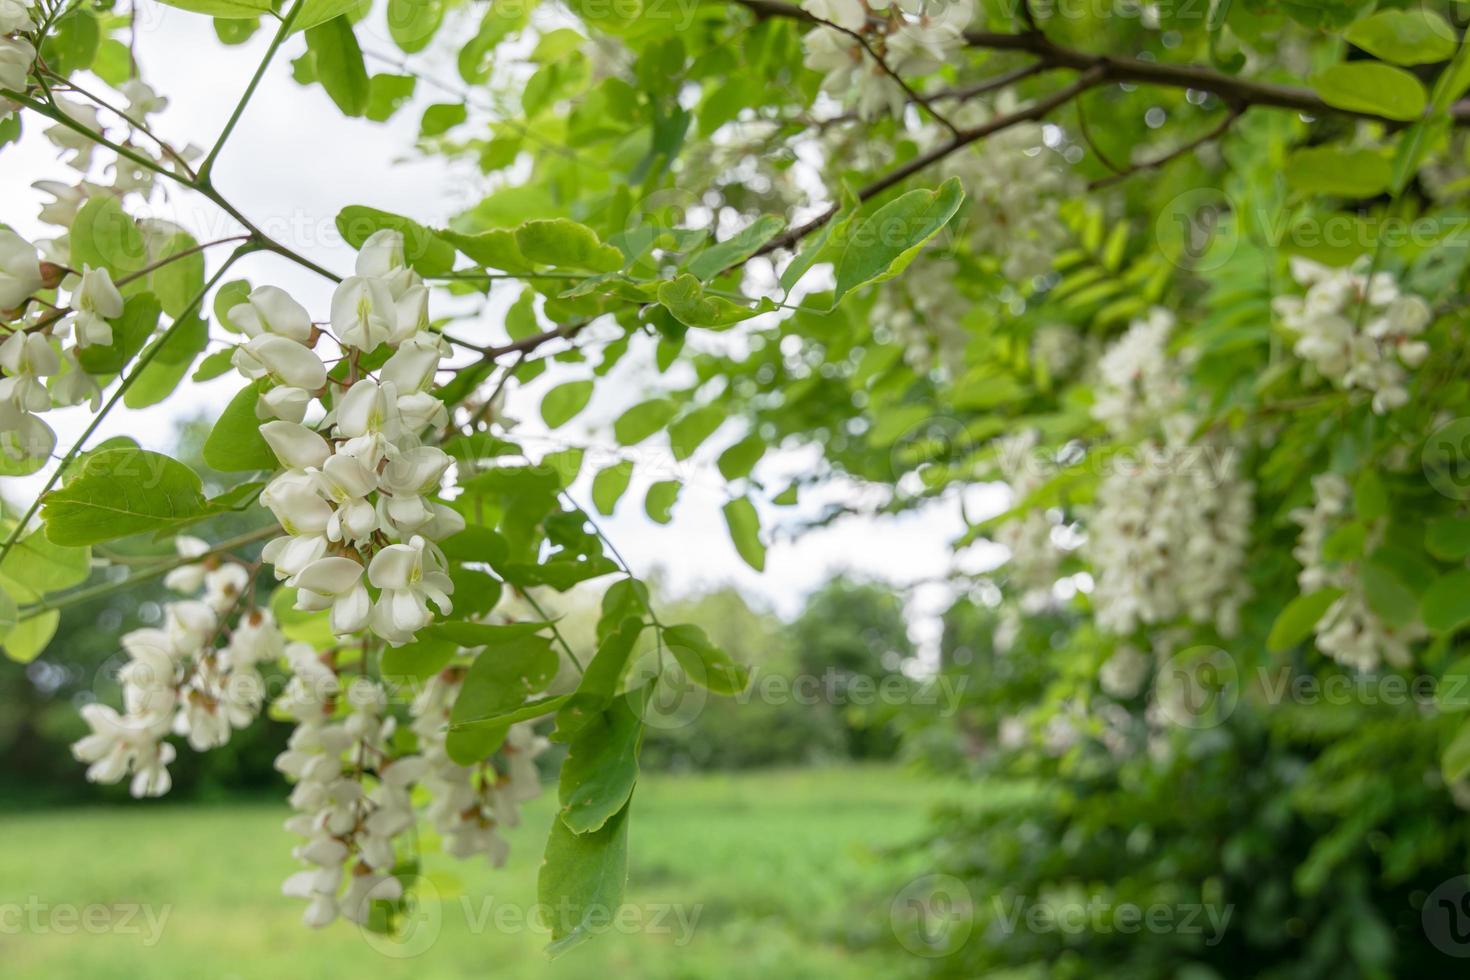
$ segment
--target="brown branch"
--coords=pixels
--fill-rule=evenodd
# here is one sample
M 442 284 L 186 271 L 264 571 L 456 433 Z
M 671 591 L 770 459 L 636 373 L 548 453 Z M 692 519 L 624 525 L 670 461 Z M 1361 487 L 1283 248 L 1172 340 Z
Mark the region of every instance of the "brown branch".
M 850 37 L 855 40 L 887 76 L 898 85 L 910 101 L 922 107 L 926 112 L 957 137 L 960 131 L 950 120 L 933 108 L 929 101 L 912 88 L 886 61 L 872 45 L 864 34 L 819 18 L 813 18 L 816 23 Z
M 857 194 L 859 202 L 869 200 L 960 149 L 1000 131 L 1025 122 L 1038 120 L 1104 80 L 1106 73 L 1100 66 L 1094 66 L 1070 85 L 1017 111 L 992 119 L 981 125 L 960 131 L 953 139 L 918 156 L 860 189 Z M 823 226 L 837 214 L 839 207 L 834 204 L 814 219 L 789 230 L 783 235 L 769 242 L 756 252 L 755 256 L 764 255 L 781 248 L 789 248 L 808 234 Z
M 1010 33 L 967 30 L 963 36 L 970 47 L 1029 54 L 1039 59 L 1043 65 L 1080 71 L 1102 66 L 1108 81 L 1191 89 L 1216 95 L 1231 104 L 1258 105 L 1292 110 L 1311 115 L 1337 115 L 1378 121 L 1399 129 L 1405 122 L 1370 113 L 1331 106 L 1309 88 L 1240 79 L 1203 66 L 1142 61 L 1134 58 L 1089 53 L 1057 44 L 1040 33 Z M 784 0 L 731 0 L 760 17 L 779 17 L 814 23 L 813 16 Z M 1461 101 L 1450 109 L 1455 124 L 1470 124 L 1470 102 Z
M 1141 172 L 1160 168 L 1205 144 L 1221 138 L 1236 121 L 1244 114 L 1248 107 L 1242 106 L 1232 106 L 1230 112 L 1215 126 L 1199 137 L 1155 159 L 1136 163 L 1127 169 L 1091 182 L 1088 186 L 1089 191 L 1104 188 L 1123 181 Z

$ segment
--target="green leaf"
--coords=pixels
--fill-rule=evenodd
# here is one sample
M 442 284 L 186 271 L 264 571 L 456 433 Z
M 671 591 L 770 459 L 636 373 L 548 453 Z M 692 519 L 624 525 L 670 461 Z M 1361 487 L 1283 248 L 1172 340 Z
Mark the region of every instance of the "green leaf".
M 690 411 L 668 427 L 671 447 L 676 458 L 681 461 L 688 459 L 710 435 L 714 433 L 728 417 L 728 411 L 717 404 L 710 404 Z
M 642 697 L 642 690 L 613 700 L 609 708 L 591 719 L 570 742 L 559 781 L 560 819 L 573 833 L 581 835 L 599 830 L 628 804 L 638 776 L 638 754 L 644 730 L 640 713 L 629 700 Z
M 426 47 L 432 39 L 443 20 L 445 9 L 444 0 L 388 0 L 386 15 L 390 35 L 399 48 L 406 53 L 415 53 Z
M 1426 550 L 1435 557 L 1447 561 L 1458 561 L 1470 556 L 1470 518 L 1460 517 L 1444 517 L 1431 520 L 1426 526 L 1425 539 Z
M 361 8 L 365 13 L 370 4 L 370 0 L 300 0 L 302 5 L 292 24 L 292 33 L 309 29 L 332 20 L 337 17 L 356 13 Z M 282 7 L 283 16 L 286 8 Z
M 640 617 L 628 616 L 604 637 L 575 690 L 558 712 L 556 728 L 552 736 L 554 740 L 566 742 L 594 719 L 598 718 L 611 701 L 638 639 L 646 625 Z
M 78 352 L 78 361 L 87 372 L 96 375 L 114 374 L 122 370 L 143 347 L 156 328 L 161 311 L 158 301 L 151 293 L 141 293 L 127 298 L 122 316 L 111 322 L 113 337 L 112 343 L 106 346 L 91 345 Z
M 43 496 L 42 516 L 48 537 L 56 544 L 77 546 L 101 543 L 145 531 L 159 530 L 162 525 L 203 515 L 206 511 L 200 478 L 182 463 L 161 454 L 137 449 L 109 449 L 88 454 L 80 471 L 64 485 Z
M 913 190 L 886 204 L 857 224 L 848 237 L 837 265 L 834 305 L 853 289 L 866 284 L 885 280 L 901 272 L 924 246 L 957 212 L 964 199 L 964 192 L 957 178 L 950 178 L 936 191 L 920 189 Z
M 374 232 L 384 229 L 392 229 L 403 233 L 405 260 L 417 271 L 424 276 L 440 276 L 452 271 L 455 259 L 455 248 L 437 234 L 410 218 L 366 206 L 349 205 L 337 214 L 336 225 L 346 241 L 355 248 L 359 248 Z
M 534 621 L 505 624 L 490 624 L 450 621 L 435 624 L 420 632 L 423 636 L 454 643 L 464 648 L 495 647 L 516 642 L 527 637 L 535 636 L 548 627 L 546 623 Z
M 618 501 L 626 490 L 630 482 L 634 467 L 631 461 L 621 461 L 610 465 L 599 471 L 593 479 L 591 494 L 594 505 L 602 516 L 612 516 Z
M 20 622 L 4 635 L 3 643 L 4 651 L 9 658 L 21 663 L 27 663 L 35 659 L 48 645 L 56 632 L 60 618 L 60 611 L 49 611 Z
M 13 584 L 11 590 L 17 594 L 32 593 L 38 596 L 79 585 L 88 578 L 91 568 L 91 550 L 86 547 L 67 547 L 56 543 L 46 536 L 43 529 L 37 529 L 18 540 L 0 564 L 0 576 Z
M 669 627 L 663 631 L 664 642 L 691 680 L 718 694 L 732 695 L 744 690 L 749 681 L 749 671 L 712 643 L 700 627 L 686 624 Z
M 485 647 L 471 665 L 450 716 L 451 724 L 462 725 L 491 718 L 519 706 L 531 695 L 544 690 L 558 672 L 559 660 L 548 638 L 535 634 L 525 634 Z M 442 639 L 443 635 L 436 632 L 431 638 Z
M 204 321 L 191 314 L 186 321 L 171 329 L 167 337 L 162 337 L 149 347 L 158 348 L 124 396 L 124 404 L 130 408 L 141 408 L 161 402 L 173 392 L 188 372 L 198 354 L 206 348 L 209 339 L 208 326 Z
M 514 230 L 516 246 L 523 257 L 532 262 L 568 269 L 579 269 L 602 273 L 617 271 L 623 266 L 623 255 L 614 247 L 603 243 L 593 229 L 567 219 L 530 220 Z
M 1420 612 L 1425 625 L 1436 632 L 1451 633 L 1470 622 L 1470 570 L 1461 569 L 1442 575 L 1431 584 L 1422 597 Z
M 424 638 L 398 647 L 387 647 L 381 655 L 380 669 L 383 676 L 406 677 L 424 680 L 436 674 L 452 661 L 458 650 L 458 645 L 450 640 Z
M 598 924 L 614 920 L 621 906 L 627 875 L 627 843 L 630 800 L 619 812 L 605 822 L 599 830 L 579 835 L 572 832 L 561 819 L 554 819 L 538 878 L 538 900 L 551 917 L 551 941 L 546 948 L 549 955 L 557 956 L 591 938 Z
M 246 303 L 252 288 L 248 280 L 239 279 L 229 281 L 219 286 L 215 292 L 212 305 L 215 318 L 223 328 L 235 333 L 241 332 L 231 322 L 228 317 L 229 312 L 235 307 Z
M 1267 639 L 1267 650 L 1272 653 L 1284 652 L 1296 646 L 1311 635 L 1314 628 L 1328 609 L 1343 593 L 1341 589 L 1327 588 L 1312 593 L 1300 595 L 1291 600 L 1278 616 L 1272 626 Z
M 1365 522 L 1372 522 L 1389 514 L 1390 504 L 1389 491 L 1378 473 L 1370 469 L 1365 469 L 1355 481 L 1353 492 L 1355 510 L 1359 519 Z
M 519 250 L 514 232 L 503 229 L 494 229 L 474 234 L 468 234 L 447 230 L 436 232 L 442 239 L 452 244 L 460 251 L 478 265 L 488 268 L 516 274 L 534 271 L 534 266 Z
M 1369 560 L 1363 564 L 1361 573 L 1367 604 L 1385 623 L 1394 628 L 1406 627 L 1417 619 L 1420 599 L 1390 566 Z
M 594 386 L 591 380 L 578 380 L 564 383 L 548 391 L 542 400 L 540 407 L 542 419 L 549 428 L 555 429 L 569 421 L 584 409 L 592 395 Z
M 672 509 L 677 500 L 681 487 L 679 481 L 657 481 L 649 487 L 645 497 L 645 511 L 648 517 L 655 522 L 662 525 L 668 524 L 672 518 Z
M 677 404 L 666 398 L 654 398 L 635 405 L 624 412 L 614 423 L 614 434 L 621 445 L 634 445 L 641 442 L 667 426 L 677 410 Z
M 743 262 L 784 229 L 786 225 L 784 218 L 767 215 L 759 218 L 749 226 L 725 241 L 711 246 L 701 252 L 688 263 L 687 270 L 700 280 L 709 280 L 733 265 Z
M 1288 185 L 1309 193 L 1330 195 L 1357 199 L 1376 196 L 1388 188 L 1392 177 L 1392 164 L 1380 154 L 1370 149 L 1348 149 L 1333 145 L 1297 149 L 1288 156 L 1284 172 Z
M 1346 40 L 1379 59 L 1401 65 L 1415 65 L 1449 60 L 1456 52 L 1458 33 L 1436 12 L 1419 8 L 1410 10 L 1384 10 L 1350 24 L 1343 36 Z
M 360 116 L 365 113 L 370 95 L 370 83 L 361 50 L 350 22 L 345 16 L 339 16 L 306 30 L 307 45 L 314 57 L 318 80 L 336 105 L 346 116 Z
M 1470 774 L 1470 719 L 1460 725 L 1460 727 L 1444 750 L 1441 757 L 1441 767 L 1442 775 L 1447 784 L 1455 784 Z
M 723 510 L 730 536 L 741 558 L 756 571 L 763 571 L 766 549 L 760 538 L 760 522 L 755 507 L 747 497 L 740 497 L 725 504 Z
M 437 103 L 427 107 L 421 117 L 420 136 L 427 138 L 441 135 L 456 126 L 467 120 L 467 107 L 462 103 Z
M 223 19 L 236 19 L 255 18 L 272 13 L 271 0 L 161 0 L 165 5 L 188 11 L 207 15 Z
M 156 263 L 169 260 L 152 272 L 149 278 L 150 288 L 159 300 L 165 313 L 172 317 L 177 317 L 190 307 L 204 289 L 205 279 L 204 253 L 198 250 L 198 241 L 188 233 L 177 233 L 169 238 L 152 260 Z
M 365 114 L 368 119 L 379 122 L 388 120 L 411 99 L 415 91 L 417 79 L 413 76 L 389 73 L 378 73 L 371 76 L 369 84 L 369 97 Z
M 143 269 L 149 262 L 147 247 L 137 224 L 123 209 L 117 197 L 109 194 L 91 196 L 80 209 L 70 227 L 69 239 L 72 265 L 79 270 L 84 266 L 107 269 L 116 278 Z
M 1451 664 L 1438 679 L 1435 690 L 1435 706 L 1443 713 L 1457 713 L 1470 711 L 1470 655 L 1459 659 Z
M 766 303 L 754 308 L 743 306 L 723 297 L 707 294 L 694 275 L 684 274 L 671 281 L 661 283 L 657 290 L 658 301 L 684 326 L 716 329 L 726 327 L 755 316 L 769 308 Z
M 726 449 L 718 459 L 718 468 L 726 480 L 733 480 L 748 476 L 766 451 L 766 443 L 758 434 L 753 433 Z
M 1415 119 L 1423 113 L 1427 104 L 1427 93 L 1416 77 L 1403 69 L 1376 62 L 1352 62 L 1332 66 L 1314 77 L 1313 86 L 1324 101 L 1336 108 L 1375 115 L 1394 120 L 1408 121 Z
M 202 456 L 208 466 L 221 472 L 274 471 L 279 465 L 277 458 L 260 432 L 261 419 L 257 416 L 256 407 L 264 382 L 252 382 L 234 396 L 216 421 L 203 447 Z

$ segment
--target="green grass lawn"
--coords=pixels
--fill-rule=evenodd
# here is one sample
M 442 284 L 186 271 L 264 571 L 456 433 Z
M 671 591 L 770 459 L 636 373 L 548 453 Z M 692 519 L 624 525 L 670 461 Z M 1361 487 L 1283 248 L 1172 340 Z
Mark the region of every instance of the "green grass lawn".
M 279 895 L 280 883 L 294 868 L 282 805 L 149 805 L 6 815 L 0 837 L 0 960 L 5 978 L 212 980 L 291 977 L 454 978 L 516 977 L 781 978 L 902 977 L 921 964 L 893 950 L 887 908 L 896 887 L 918 870 L 875 853 L 921 833 L 933 789 L 919 778 L 890 768 L 686 776 L 647 775 L 640 782 L 631 819 L 631 876 L 621 925 L 549 963 L 541 951 L 548 938 L 540 927 L 524 925 L 524 911 L 535 902 L 535 881 L 555 791 L 528 806 L 522 826 L 509 833 L 513 853 L 505 869 L 428 854 L 423 869 L 439 899 L 419 907 L 417 931 L 392 953 L 417 952 L 411 958 L 384 954 L 350 922 L 313 932 L 299 923 L 303 903 Z M 144 917 L 104 924 L 105 909 L 138 902 L 167 917 L 156 931 Z M 90 906 L 95 920 L 70 921 L 61 906 Z

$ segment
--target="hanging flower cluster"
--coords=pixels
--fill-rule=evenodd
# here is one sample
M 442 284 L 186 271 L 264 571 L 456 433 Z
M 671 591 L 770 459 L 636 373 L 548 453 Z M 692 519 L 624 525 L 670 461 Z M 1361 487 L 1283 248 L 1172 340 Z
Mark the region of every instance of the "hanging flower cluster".
M 995 531 L 994 540 L 1007 548 L 1009 577 L 1020 591 L 1022 608 L 1034 610 L 1046 604 L 1060 571 L 1062 552 L 1053 544 L 1052 536 L 1057 523 L 1047 511 L 1033 507 L 1001 525 Z M 1026 430 L 996 441 L 997 465 L 1010 490 L 1012 507 L 1019 505 L 1046 481 L 1047 474 L 1039 456 L 1039 436 L 1035 430 Z
M 197 597 L 167 604 L 162 627 L 134 630 L 121 638 L 129 660 L 119 673 L 126 708 L 122 713 L 96 702 L 81 709 L 92 732 L 73 745 L 74 756 L 90 765 L 86 775 L 92 782 L 115 783 L 132 773 L 131 794 L 136 797 L 164 795 L 172 783 L 166 766 L 177 756 L 174 747 L 163 739 L 170 733 L 184 737 L 193 750 L 202 751 L 226 745 L 233 730 L 247 727 L 259 714 L 266 690 L 257 665 L 278 659 L 286 643 L 267 610 L 251 608 L 230 629 L 229 622 L 250 587 L 250 574 L 245 565 L 210 561 L 173 570 L 164 583 L 172 589 Z M 203 541 L 185 536 L 176 540 L 182 557 L 200 556 L 208 549 Z M 223 633 L 229 638 L 221 648 L 216 643 Z
M 1051 271 L 1055 255 L 1067 245 L 1067 232 L 1060 218 L 1060 202 L 1078 196 L 1084 188 L 1079 178 L 1046 143 L 1042 124 L 1022 123 L 1008 127 L 943 160 L 939 169 L 942 176 L 959 178 L 966 190 L 971 215 L 965 226 L 975 254 L 999 257 L 1002 274 L 1013 283 L 1026 283 Z M 999 115 L 1011 114 L 1018 106 L 1010 94 L 998 98 L 993 112 L 979 102 L 965 104 L 953 119 L 961 127 L 978 126 Z M 950 133 L 932 126 L 927 129 L 927 142 L 935 146 L 950 139 Z
M 822 90 L 845 104 L 853 104 L 860 118 L 871 119 L 887 112 L 900 117 L 909 98 L 902 87 L 850 32 L 861 34 L 892 72 L 904 80 L 933 73 L 951 61 L 964 44 L 963 33 L 975 11 L 970 0 L 934 4 L 918 0 L 803 0 L 802 7 L 812 16 L 844 30 L 822 25 L 804 35 L 805 66 L 824 74 Z
M 30 40 L 20 33 L 35 30 L 32 0 L 0 0 L 0 88 L 18 92 L 27 89 L 27 79 L 36 58 L 37 53 Z M 15 111 L 16 104 L 0 96 L 0 121 Z
M 969 337 L 963 322 L 971 305 L 954 286 L 957 270 L 953 262 L 945 259 L 927 259 L 911 266 L 904 276 L 891 282 L 880 292 L 873 309 L 873 321 L 891 330 L 903 346 L 905 360 L 916 372 L 927 373 L 938 368 L 949 380 L 961 377 L 965 367 L 964 353 Z
M 1215 440 L 1190 441 L 1194 421 L 1183 411 L 1182 365 L 1168 354 L 1167 345 L 1174 318 L 1158 309 L 1138 322 L 1098 361 L 1099 382 L 1092 413 L 1116 436 L 1145 432 L 1131 461 L 1115 459 L 1097 490 L 1098 504 L 1088 524 L 1087 552 L 1097 577 L 1093 601 L 1100 627 L 1123 635 L 1140 626 L 1164 623 L 1184 615 L 1201 622 L 1213 622 L 1223 635 L 1234 634 L 1244 596 L 1244 565 L 1253 514 L 1253 485 L 1239 477 L 1237 453 Z
M 345 689 L 329 661 L 307 644 L 293 644 L 286 653 L 294 675 L 275 707 L 298 722 L 285 751 L 276 759 L 276 767 L 296 782 L 288 801 L 297 813 L 287 820 L 285 829 L 305 839 L 292 854 L 309 867 L 285 879 L 283 894 L 308 900 L 304 923 L 319 929 L 341 916 L 360 924 L 366 921 L 372 900 L 392 901 L 402 897 L 402 883 L 390 873 L 398 861 L 397 839 L 414 826 L 417 818 L 410 793 L 425 769 L 425 760 L 419 755 L 395 756 L 390 744 L 397 722 L 387 714 L 388 699 L 381 685 L 365 677 L 355 678 Z M 346 713 L 336 712 L 338 701 L 345 701 Z M 375 784 L 369 789 L 364 780 L 370 775 Z
M 445 737 L 451 708 L 458 695 L 464 670 L 453 667 L 431 678 L 414 702 L 414 728 L 427 769 L 423 782 L 433 796 L 426 814 L 444 843 L 445 851 L 462 860 L 482 853 L 497 867 L 505 862 L 509 846 L 496 830 L 519 825 L 519 805 L 540 795 L 541 787 L 534 759 L 551 744 L 526 723 L 510 726 L 502 750 L 504 769 L 498 769 L 489 758 L 472 767 L 459 765 L 448 756 Z
M 1429 355 L 1429 345 L 1419 338 L 1432 319 L 1432 311 L 1420 296 L 1402 293 L 1391 273 L 1379 272 L 1369 277 L 1360 264 L 1350 269 L 1334 269 L 1305 259 L 1293 258 L 1290 264 L 1294 280 L 1306 289 L 1305 296 L 1280 296 L 1273 301 L 1274 311 L 1297 336 L 1294 353 L 1311 363 L 1322 376 L 1345 389 L 1359 388 L 1372 393 L 1372 410 L 1384 415 L 1408 402 L 1408 371 L 1417 368 Z
M 1303 595 L 1330 588 L 1342 589 L 1343 594 L 1330 605 L 1314 626 L 1317 647 L 1326 655 L 1344 665 L 1362 671 L 1376 671 L 1384 660 L 1396 668 L 1411 665 L 1410 645 L 1424 636 L 1421 626 L 1396 629 L 1383 622 L 1369 605 L 1365 589 L 1354 563 L 1329 561 L 1324 554 L 1324 546 L 1334 531 L 1353 518 L 1352 492 L 1345 478 L 1333 472 L 1313 477 L 1314 505 L 1293 510 L 1289 518 L 1302 529 L 1293 554 L 1302 567 L 1297 580 Z M 1376 546 L 1383 534 L 1381 526 L 1372 532 L 1365 547 Z
M 284 467 L 260 495 L 286 532 L 267 544 L 263 556 L 280 580 L 297 589 L 297 608 L 310 611 L 329 609 L 332 630 L 341 636 L 367 628 L 394 645 L 405 644 L 432 621 L 431 600 L 443 615 L 452 609 L 446 559 L 436 542 L 465 528 L 461 515 L 433 499 L 452 460 L 443 450 L 420 441 L 426 429 L 446 423 L 446 407 L 429 391 L 448 345 L 427 326 L 427 288 L 405 262 L 403 235 L 383 229 L 363 244 L 354 275 L 340 283 L 332 300 L 330 328 L 341 350 L 340 369 L 330 374 L 315 348 L 323 336 L 303 307 L 277 287 L 259 287 L 228 313 L 229 320 L 249 338 L 232 356 L 239 373 L 267 385 L 258 402 L 262 434 Z M 393 352 L 376 372 L 365 369 L 363 359 L 384 345 Z M 320 421 L 308 425 L 306 412 L 318 404 L 326 410 Z
M 0 452 L 15 462 L 39 462 L 53 454 L 57 436 L 41 415 L 52 409 L 90 402 L 95 412 L 102 396 L 98 379 L 87 371 L 80 356 L 86 349 L 113 344 L 112 322 L 123 314 L 125 300 L 106 268 L 73 267 L 69 235 L 30 242 L 9 229 L 0 229 L 0 320 L 11 321 L 0 354 Z M 110 183 L 89 181 L 96 159 L 96 143 L 59 122 L 43 132 L 62 152 L 63 161 L 82 176 L 77 184 L 42 180 L 34 186 L 54 199 L 40 210 L 41 221 L 67 229 L 88 199 L 100 194 L 121 198 L 133 192 L 147 197 L 154 191 L 154 171 L 113 154 Z M 195 147 L 176 152 L 151 141 L 136 140 L 134 129 L 168 104 L 145 83 L 135 78 L 118 85 L 128 104 L 123 111 L 128 128 L 119 143 L 165 167 L 199 155 Z M 23 37 L 0 37 L 0 87 L 23 91 L 35 52 Z M 96 107 L 57 95 L 54 102 L 60 111 L 95 132 L 107 133 Z M 16 0 L 0 0 L 0 31 L 11 32 L 31 28 L 31 6 Z M 152 220 L 140 223 L 151 256 L 183 229 L 167 221 Z M 53 307 L 35 301 L 39 292 L 60 287 L 67 291 L 66 304 Z M 0 100 L 0 117 L 10 105 Z

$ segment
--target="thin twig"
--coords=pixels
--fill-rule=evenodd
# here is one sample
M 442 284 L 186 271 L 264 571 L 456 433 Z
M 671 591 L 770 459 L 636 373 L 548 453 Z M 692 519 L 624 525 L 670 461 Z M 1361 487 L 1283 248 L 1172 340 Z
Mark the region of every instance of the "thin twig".
M 1246 106 L 1232 106 L 1226 116 L 1215 126 L 1199 137 L 1173 150 L 1154 159 L 1137 163 L 1126 169 L 1109 176 L 1095 180 L 1088 185 L 1089 191 L 1105 188 L 1125 180 L 1141 172 L 1160 168 L 1206 144 L 1222 137 L 1245 112 Z

